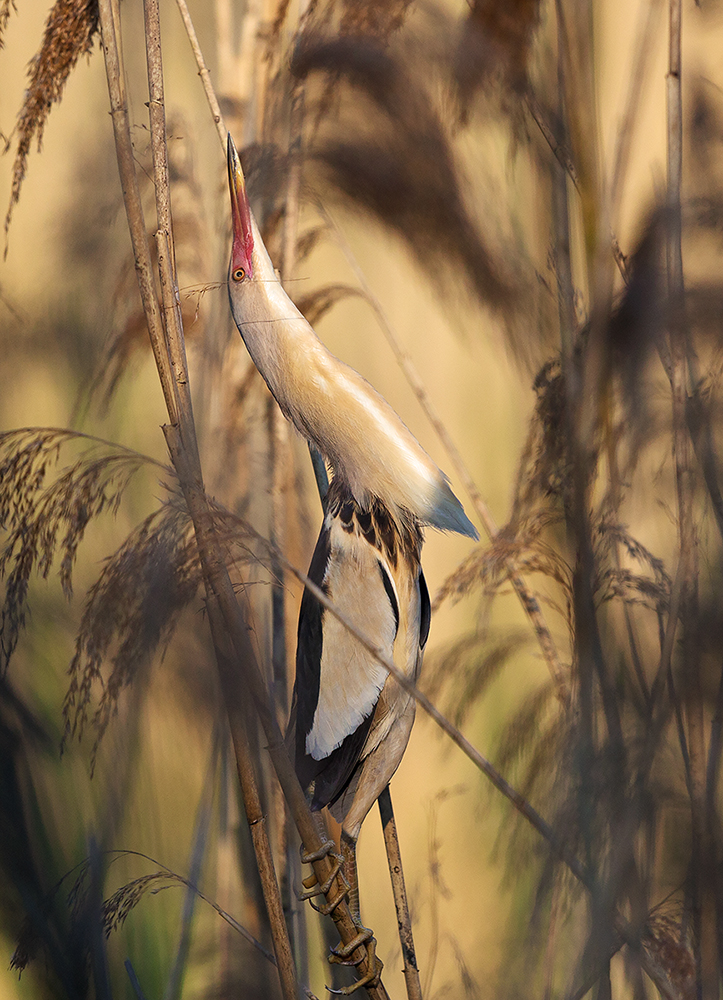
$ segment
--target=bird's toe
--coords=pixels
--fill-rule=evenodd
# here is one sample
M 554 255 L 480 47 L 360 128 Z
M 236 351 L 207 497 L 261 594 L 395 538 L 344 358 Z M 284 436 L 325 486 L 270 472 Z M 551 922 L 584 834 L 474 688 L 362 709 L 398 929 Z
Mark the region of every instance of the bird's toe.
M 342 870 L 343 859 L 341 855 L 334 852 L 335 844 L 333 840 L 328 840 L 320 849 L 314 852 L 305 853 L 302 845 L 301 856 L 302 863 L 312 863 L 328 856 L 332 863 L 329 874 L 323 883 L 319 884 L 317 877 L 314 872 L 302 880 L 303 891 L 296 894 L 299 901 L 309 900 L 312 907 L 318 912 L 324 915 L 328 915 L 333 912 L 340 903 L 348 897 L 349 887 Z M 332 900 L 320 905 L 314 904 L 313 899 L 319 896 L 327 896 L 338 875 L 341 883 L 341 890 Z
M 380 958 L 376 954 L 376 941 L 371 930 L 359 924 L 358 928 L 359 932 L 355 938 L 346 945 L 340 944 L 332 949 L 328 959 L 330 963 L 348 966 L 358 966 L 366 957 L 367 965 L 367 970 L 365 974 L 349 986 L 334 990 L 327 988 L 331 994 L 350 995 L 362 987 L 379 985 L 384 965 Z M 354 951 L 361 946 L 365 946 L 366 954 L 355 960 L 352 956 Z
M 300 856 L 302 864 L 309 864 L 322 859 L 333 853 L 336 845 L 333 839 L 327 839 L 318 850 L 311 852 L 305 852 L 303 843 L 300 847 Z

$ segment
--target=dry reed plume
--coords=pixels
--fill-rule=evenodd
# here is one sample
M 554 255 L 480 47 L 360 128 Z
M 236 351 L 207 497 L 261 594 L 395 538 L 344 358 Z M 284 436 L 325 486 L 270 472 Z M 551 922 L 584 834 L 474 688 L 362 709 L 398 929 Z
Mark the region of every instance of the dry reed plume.
M 311 322 L 335 319 L 337 305 L 353 296 L 370 307 L 469 495 L 490 540 L 472 549 L 438 589 L 435 608 L 466 600 L 473 622 L 428 655 L 420 705 L 517 811 L 501 823 L 498 850 L 508 858 L 509 946 L 497 964 L 496 996 L 600 997 L 718 998 L 723 962 L 723 847 L 719 772 L 723 750 L 722 488 L 719 464 L 721 345 L 719 98 L 696 84 L 693 118 L 682 101 L 680 51 L 689 12 L 670 0 L 665 28 L 655 1 L 642 7 L 620 128 L 603 163 L 591 6 L 521 0 L 506 7 L 481 0 L 453 12 L 407 2 L 303 4 L 300 22 L 284 0 L 244 14 L 242 58 L 218 32 L 218 73 L 239 86 L 218 100 L 197 39 L 193 51 L 221 134 L 221 106 L 252 141 L 243 156 L 260 223 L 289 286 L 325 243 L 344 253 L 355 282 L 329 280 L 294 297 Z M 154 222 L 138 177 L 113 5 L 57 2 L 50 13 L 19 120 L 6 233 L 21 190 L 29 153 L 79 56 L 90 52 L 101 19 L 123 193 L 135 252 L 117 285 L 120 315 L 98 380 L 112 405 L 147 326 L 167 409 L 167 499 L 107 558 L 84 600 L 62 713 L 66 740 L 92 720 L 97 745 L 139 671 L 172 644 L 182 610 L 195 606 L 219 690 L 249 829 L 231 850 L 219 833 L 218 867 L 233 869 L 260 949 L 272 945 L 285 1000 L 314 978 L 304 915 L 291 896 L 299 875 L 292 819 L 308 851 L 322 846 L 285 752 L 279 726 L 288 708 L 290 581 L 306 557 L 301 526 L 313 520 L 300 499 L 299 449 L 289 442 L 260 380 L 231 354 L 217 331 L 228 327 L 225 300 L 201 316 L 187 364 L 184 334 L 198 307 L 177 309 L 179 284 L 214 292 L 224 263 L 211 264 L 214 241 L 193 159 L 170 159 L 155 0 L 146 1 Z M 527 365 L 522 379 L 529 418 L 505 523 L 498 527 L 387 315 L 328 208 L 330 200 L 396 236 L 454 317 L 460 287 L 466 288 L 481 326 L 494 320 L 511 353 Z M 31 579 L 57 568 L 66 597 L 90 521 L 120 508 L 145 457 L 100 441 L 68 466 L 59 467 L 61 450 L 84 440 L 72 431 L 30 428 L 0 434 L 0 570 L 7 582 L 0 626 L 0 665 L 5 676 L 22 650 Z M 195 894 L 197 881 L 162 865 L 125 882 L 104 901 L 105 855 L 92 847 L 67 901 L 50 891 L 31 857 L 25 898 L 13 877 L 15 909 L 27 918 L 12 965 L 21 970 L 41 949 L 66 993 L 84 995 L 91 977 L 101 1000 L 122 987 L 98 986 L 108 957 L 101 939 L 142 915 L 147 894 L 175 884 Z M 483 996 L 459 930 L 478 916 L 454 909 L 455 928 L 441 925 L 446 887 L 437 827 L 440 804 L 453 807 L 451 791 L 431 802 L 424 916 L 431 945 L 418 971 L 410 927 L 400 920 L 408 998 L 440 996 L 442 953 L 451 957 L 450 995 Z M 666 187 L 623 216 L 638 111 L 654 40 L 667 40 Z M 0 808 L 13 859 L 30 835 L 17 745 L 33 759 L 48 735 L 3 678 L 0 720 L 12 782 Z M 494 202 L 479 157 L 492 133 L 507 142 L 508 163 L 526 165 L 524 207 Z M 492 742 L 474 721 L 505 682 L 520 687 L 497 724 L 493 766 L 476 747 Z M 330 904 L 345 891 L 324 857 L 313 868 Z M 332 910 L 341 940 L 352 940 L 353 926 L 344 901 Z M 524 613 L 512 623 L 497 612 L 514 593 Z M 11 3 L 0 4 L 0 37 L 7 36 Z M 222 919 L 241 925 L 228 906 L 210 902 Z M 140 275 L 143 315 L 127 279 Z M 469 842 L 454 850 L 487 855 L 489 847 Z M 83 972 L 78 976 L 63 958 L 64 941 Z M 207 835 L 196 834 L 197 854 L 210 853 Z M 393 818 L 390 802 L 380 804 L 386 831 Z M 386 974 L 368 993 L 386 997 Z M 171 219 L 170 190 L 183 206 Z M 203 387 L 191 404 L 189 381 Z
M 79 58 L 91 52 L 98 29 L 98 0 L 57 0 L 48 16 L 42 45 L 30 66 L 28 86 L 16 128 L 17 140 L 10 201 L 5 220 L 6 242 L 14 207 L 17 203 L 26 171 L 28 157 L 33 139 L 41 147 L 44 128 L 51 107 L 60 100 L 66 82 Z M 9 13 L 9 3 L 4 3 L 0 13 L 0 35 L 5 27 Z

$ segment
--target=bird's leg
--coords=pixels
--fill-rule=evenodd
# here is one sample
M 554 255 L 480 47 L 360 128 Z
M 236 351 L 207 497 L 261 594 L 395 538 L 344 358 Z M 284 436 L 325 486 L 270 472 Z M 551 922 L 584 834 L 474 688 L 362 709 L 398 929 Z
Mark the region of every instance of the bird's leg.
M 330 950 L 329 963 L 358 966 L 364 958 L 353 958 L 353 953 L 361 946 L 365 946 L 368 970 L 363 977 L 350 986 L 333 992 L 347 996 L 363 986 L 374 985 L 379 982 L 384 963 L 376 956 L 376 943 L 372 930 L 362 925 L 360 917 L 359 892 L 356 858 L 356 840 L 342 830 L 341 837 L 341 874 L 348 887 L 348 903 L 351 915 L 358 932 L 354 939 L 346 944 L 340 944 Z
M 304 891 L 298 894 L 299 901 L 309 900 L 312 907 L 319 912 L 325 915 L 330 914 L 348 894 L 348 888 L 342 872 L 341 876 L 343 884 L 341 892 L 329 903 L 317 905 L 312 901 L 316 896 L 327 895 L 334 881 L 340 873 L 343 865 L 343 857 L 334 851 L 335 845 L 334 841 L 329 839 L 322 816 L 317 812 L 313 812 L 319 834 L 322 841 L 322 846 L 318 851 L 306 853 L 302 844 L 301 851 L 301 860 L 303 864 L 311 864 L 325 857 L 331 857 L 332 861 L 331 871 L 324 883 L 320 884 L 314 872 L 302 880 Z
M 340 844 L 342 860 L 342 870 L 345 880 L 349 886 L 348 904 L 352 917 L 357 925 L 361 925 L 358 877 L 356 858 L 356 839 L 352 837 L 342 829 L 340 840 Z

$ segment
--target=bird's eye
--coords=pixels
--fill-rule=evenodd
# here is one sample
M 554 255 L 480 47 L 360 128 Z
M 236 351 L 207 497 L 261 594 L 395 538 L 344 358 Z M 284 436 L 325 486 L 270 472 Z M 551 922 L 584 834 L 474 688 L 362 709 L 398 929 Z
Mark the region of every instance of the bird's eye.
M 232 273 L 232 277 L 234 281 L 242 281 L 246 275 L 246 270 L 242 267 L 237 267 Z

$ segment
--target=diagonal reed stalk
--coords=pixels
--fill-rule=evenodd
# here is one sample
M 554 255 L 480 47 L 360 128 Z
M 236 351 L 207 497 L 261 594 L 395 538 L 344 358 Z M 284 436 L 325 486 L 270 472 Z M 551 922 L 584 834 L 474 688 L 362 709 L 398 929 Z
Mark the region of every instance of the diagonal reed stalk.
M 365 297 L 371 306 L 400 367 L 444 447 L 473 504 L 479 518 L 489 538 L 493 540 L 498 535 L 498 527 L 454 441 L 434 408 L 427 391 L 409 355 L 405 352 L 380 303 L 370 287 L 343 234 L 325 207 L 318 203 L 317 208 L 333 232 L 359 283 Z M 511 569 L 510 580 L 531 622 L 555 685 L 557 697 L 563 706 L 569 705 L 570 695 L 557 649 L 539 603 L 520 574 Z M 219 105 L 185 0 L 177 0 L 209 105 L 224 150 L 226 142 L 226 134 Z M 564 167 L 574 176 L 571 160 L 563 158 Z M 285 254 L 289 245 L 285 240 Z
M 401 859 L 401 851 L 392 806 L 390 790 L 387 786 L 379 800 L 379 805 L 404 963 L 404 974 L 408 1000 L 421 1000 L 422 994 Z M 282 279 L 288 282 L 292 277 L 295 265 L 301 180 L 302 140 L 304 105 L 304 86 L 302 80 L 297 80 L 292 94 L 291 113 L 290 166 L 284 220 L 282 258 Z M 211 78 L 194 28 L 193 21 L 185 0 L 176 0 L 185 26 L 207 99 L 217 130 L 223 152 L 226 147 L 226 129 Z M 322 505 L 329 484 L 322 457 L 312 449 L 311 457 Z M 273 556 L 272 577 L 280 580 L 283 572 L 278 559 Z M 272 553 L 277 546 L 278 541 L 273 534 L 270 538 Z M 276 417 L 275 430 L 281 414 L 275 405 L 273 411 Z M 274 625 L 274 638 L 282 627 Z M 280 591 L 283 602 L 283 587 L 276 587 Z M 275 666 L 274 677 L 279 674 Z M 278 512 L 275 519 L 278 524 Z
M 234 595 L 216 540 L 213 515 L 203 492 L 197 453 L 193 446 L 195 439 L 190 411 L 177 403 L 175 394 L 188 393 L 187 380 L 176 378 L 171 396 L 166 399 L 170 415 L 179 413 L 179 424 L 165 428 L 170 451 L 193 519 L 206 586 L 210 621 L 214 636 L 221 635 L 229 642 L 232 658 L 219 656 L 219 669 L 229 708 L 230 721 L 238 758 L 241 754 L 239 734 L 244 732 L 245 721 L 241 707 L 241 680 L 245 681 L 254 693 L 262 723 L 266 732 L 271 756 L 307 850 L 317 850 L 320 842 L 285 750 L 256 665 L 242 614 Z M 434 708 L 396 669 L 393 663 L 386 662 L 369 643 L 365 643 L 396 678 L 424 707 L 548 841 L 556 853 L 592 892 L 595 888 L 585 867 L 569 853 L 550 827 L 529 805 Z M 676 996 L 664 977 L 643 954 L 641 964 L 665 997 Z M 353 932 L 353 926 L 344 928 L 344 919 L 349 915 L 342 901 L 334 912 L 343 939 Z M 621 917 L 615 917 L 616 931 L 625 942 L 635 945 L 637 940 Z M 175 345 L 169 345 L 169 356 L 180 357 L 176 348 L 183 345 L 181 329 L 170 332 L 169 339 L 175 339 Z M 337 613 L 322 593 L 298 572 L 298 576 L 332 613 Z M 320 883 L 331 869 L 327 858 L 315 863 L 315 872 Z M 164 263 L 172 276 L 169 233 L 165 247 Z M 372 996 L 385 996 L 382 986 L 369 991 Z M 239 661 L 246 667 L 243 679 L 236 668 Z M 170 322 L 174 323 L 175 308 L 166 311 Z M 174 288 L 172 281 L 166 283 L 166 288 Z M 334 886 L 329 895 L 338 891 Z M 190 449 L 184 436 L 189 437 Z
M 158 8 L 155 0 L 145 0 L 150 96 L 149 106 L 154 152 L 154 172 L 159 230 L 157 236 L 165 319 L 169 327 L 164 328 L 158 315 L 144 221 L 137 184 L 117 36 L 110 0 L 99 0 L 101 27 L 119 169 L 142 297 L 170 424 L 163 427 L 172 460 L 194 527 L 206 594 L 206 604 L 216 652 L 220 654 L 217 662 L 242 788 L 248 788 L 249 764 L 245 756 L 247 687 L 251 690 L 268 742 L 270 756 L 307 852 L 319 852 L 323 845 L 290 761 L 257 664 L 243 614 L 237 600 L 219 546 L 208 501 L 205 496 L 194 425 L 177 290 L 173 268 L 170 202 L 167 171 L 164 167 L 165 121 Z M 258 841 L 267 855 L 260 864 L 282 991 L 285 1000 L 298 997 L 297 981 L 286 927 L 273 917 L 280 911 L 280 900 L 265 829 Z M 343 943 L 352 942 L 358 934 L 337 878 L 328 889 L 328 902 L 339 900 L 332 913 Z M 323 856 L 313 863 L 319 885 L 327 881 L 332 871 L 330 858 Z M 366 949 L 358 948 L 354 955 L 363 973 L 370 970 Z M 367 989 L 373 1000 L 383 1000 L 387 995 L 381 983 Z M 268 902 L 276 896 L 277 905 Z
M 318 202 L 317 209 L 333 233 L 357 280 L 400 367 L 425 414 L 440 440 L 457 475 L 467 491 L 476 512 L 490 540 L 494 541 L 500 531 L 451 435 L 434 407 L 424 384 L 410 356 L 404 349 L 381 304 L 371 288 L 344 235 L 326 208 Z M 538 601 L 519 572 L 510 564 L 509 579 L 531 623 L 554 683 L 556 696 L 564 708 L 570 704 L 570 695 L 557 649 Z

